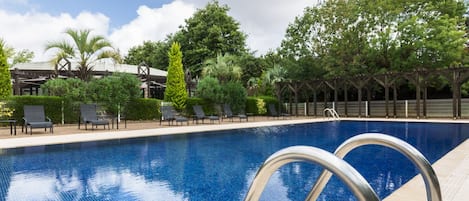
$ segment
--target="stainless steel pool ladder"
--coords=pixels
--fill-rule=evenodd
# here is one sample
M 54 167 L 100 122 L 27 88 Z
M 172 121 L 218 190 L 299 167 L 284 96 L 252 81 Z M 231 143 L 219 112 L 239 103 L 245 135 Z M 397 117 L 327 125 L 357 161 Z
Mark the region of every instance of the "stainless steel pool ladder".
M 420 171 L 424 180 L 427 192 L 427 200 L 432 201 L 442 201 L 439 183 L 436 174 L 427 159 L 416 149 L 406 142 L 394 137 L 383 134 L 375 133 L 366 133 L 351 138 L 340 145 L 333 154 L 315 147 L 299 146 L 288 147 L 277 152 L 272 155 L 266 160 L 257 173 L 249 189 L 245 199 L 247 201 L 256 201 L 260 198 L 261 194 L 271 175 L 279 168 L 288 163 L 302 161 L 317 163 L 325 169 L 319 177 L 306 199 L 309 201 L 316 200 L 334 172 L 351 190 L 358 200 L 363 201 L 370 201 L 379 200 L 378 196 L 364 178 L 352 167 L 342 159 L 346 154 L 355 148 L 365 145 L 379 145 L 391 148 L 403 154 L 414 163 Z
M 331 108 L 325 108 L 324 111 L 324 116 L 327 117 L 325 116 L 329 113 L 333 119 L 338 119 L 336 120 L 340 119 L 340 117 L 338 113 L 337 113 L 335 109 Z

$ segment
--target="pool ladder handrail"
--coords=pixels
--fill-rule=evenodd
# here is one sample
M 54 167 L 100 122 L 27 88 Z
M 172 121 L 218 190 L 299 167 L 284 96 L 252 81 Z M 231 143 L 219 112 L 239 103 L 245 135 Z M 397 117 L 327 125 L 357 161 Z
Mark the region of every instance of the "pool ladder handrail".
M 347 185 L 355 196 L 361 201 L 380 201 L 377 195 L 365 179 L 350 165 L 348 163 L 329 152 L 315 147 L 305 146 L 291 146 L 278 151 L 270 156 L 259 169 L 245 197 L 245 201 L 258 201 L 269 179 L 276 170 L 286 164 L 290 163 L 303 161 L 316 163 L 322 166 L 322 167 L 335 174 Z
M 342 159 L 352 150 L 361 146 L 368 145 L 379 145 L 393 149 L 404 155 L 418 168 L 423 178 L 425 184 L 427 200 L 430 201 L 442 201 L 441 191 L 438 179 L 434 170 L 428 160 L 423 156 L 424 155 L 411 145 L 404 141 L 388 135 L 377 133 L 366 133 L 364 134 L 358 135 L 351 138 L 346 141 L 339 146 L 334 153 L 338 157 Z M 317 199 L 332 175 L 329 171 L 324 170 L 319 177 L 312 189 L 305 200 L 312 201 Z
M 279 151 L 270 156 L 264 163 L 258 171 L 249 189 L 245 199 L 247 201 L 258 201 L 264 188 L 272 174 L 279 168 L 288 163 L 302 161 L 312 162 L 317 163 L 326 169 L 321 174 L 305 200 L 316 200 L 324 188 L 333 173 L 349 187 L 358 200 L 363 201 L 380 200 L 374 191 L 364 178 L 351 166 L 342 159 L 347 153 L 355 148 L 365 145 L 380 145 L 394 149 L 403 154 L 414 163 L 420 171 L 424 180 L 427 192 L 427 200 L 432 201 L 442 201 L 441 192 L 438 179 L 431 165 L 419 151 L 409 144 L 402 140 L 388 135 L 377 133 L 365 133 L 351 138 L 340 145 L 333 154 L 315 147 L 301 146 L 295 146 L 286 148 Z
M 340 119 L 340 117 L 336 110 L 333 108 L 325 108 L 324 111 L 324 115 L 326 118 L 326 114 L 329 113 L 332 117 L 334 119 Z

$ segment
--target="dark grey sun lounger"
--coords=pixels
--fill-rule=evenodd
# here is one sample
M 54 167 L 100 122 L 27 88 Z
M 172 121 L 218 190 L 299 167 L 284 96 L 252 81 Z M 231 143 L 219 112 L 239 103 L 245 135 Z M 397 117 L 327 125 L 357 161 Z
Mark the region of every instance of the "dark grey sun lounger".
M 211 122 L 212 123 L 215 121 L 219 121 L 220 123 L 220 119 L 219 117 L 214 115 L 208 116 L 206 116 L 201 106 L 199 105 L 194 105 L 193 108 L 195 115 L 193 120 L 197 122 L 195 123 L 198 123 L 198 120 L 202 120 L 202 124 L 204 121 L 204 119 L 209 119 Z
M 281 113 L 277 112 L 277 111 L 274 104 L 269 104 L 269 112 L 270 116 L 275 117 L 284 117 L 282 118 L 290 117 L 290 115 L 286 113 Z
M 176 115 L 175 112 L 174 108 L 171 106 L 161 106 L 160 108 L 162 115 L 161 119 L 160 120 L 160 126 L 162 121 L 168 121 L 168 125 L 171 125 L 172 123 L 172 122 L 176 121 L 176 124 L 179 123 L 183 124 L 183 122 L 187 122 L 187 124 L 189 124 L 188 119 L 185 117 Z
M 28 126 L 30 129 L 30 133 L 32 136 L 32 129 L 35 128 L 42 128 L 46 131 L 47 128 L 49 128 L 50 132 L 53 133 L 53 124 L 50 118 L 49 118 L 45 116 L 44 107 L 43 105 L 24 105 L 24 118 L 23 116 L 24 123 L 24 127 L 26 127 L 26 134 L 28 131 Z
M 247 115 L 243 114 L 234 115 L 231 109 L 231 106 L 228 104 L 224 104 L 224 108 L 223 109 L 225 117 L 231 119 L 232 123 L 233 122 L 233 118 L 238 117 L 241 122 L 243 118 L 244 119 L 247 121 L 248 121 L 248 119 Z
M 81 104 L 80 107 L 80 116 L 78 126 L 79 130 L 80 128 L 80 124 L 82 121 L 85 125 L 85 130 L 87 129 L 87 125 L 89 122 L 92 126 L 92 130 L 93 129 L 99 125 L 103 125 L 104 130 L 107 124 L 108 130 L 110 129 L 109 125 L 109 121 L 105 119 L 99 119 L 97 115 L 97 105 L 95 104 Z

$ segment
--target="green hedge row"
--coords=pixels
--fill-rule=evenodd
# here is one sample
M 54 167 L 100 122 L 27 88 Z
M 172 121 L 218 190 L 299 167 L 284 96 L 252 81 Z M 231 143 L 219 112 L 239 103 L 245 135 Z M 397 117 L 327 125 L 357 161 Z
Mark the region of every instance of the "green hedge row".
M 193 106 L 196 105 L 201 105 L 206 115 L 218 115 L 219 111 L 218 112 L 216 106 L 214 103 L 201 98 L 197 98 L 191 97 L 187 99 L 186 104 L 186 114 L 190 116 L 190 115 L 194 115 Z
M 79 111 L 79 103 L 67 103 L 62 97 L 48 96 L 13 96 L 6 100 L 8 103 L 8 107 L 14 109 L 12 118 L 17 120 L 18 122 L 22 122 L 23 112 L 23 105 L 44 105 L 45 113 L 55 123 L 61 123 L 63 117 L 65 123 L 75 123 L 78 121 Z M 161 116 L 160 108 L 161 100 L 155 99 L 148 99 L 140 98 L 128 104 L 124 113 L 127 120 L 146 120 L 159 119 Z M 213 103 L 200 98 L 188 98 L 186 104 L 186 111 L 182 111 L 188 116 L 193 115 L 193 105 L 201 105 L 207 115 L 216 114 L 218 115 L 221 110 Z M 274 104 L 278 105 L 277 99 L 267 96 L 261 96 L 257 97 L 247 97 L 245 112 L 260 115 L 258 107 L 258 99 L 262 99 L 265 104 L 264 108 L 266 111 L 269 104 Z
M 273 104 L 277 106 L 276 107 L 278 106 L 278 101 L 276 98 L 269 96 L 259 96 L 255 97 L 248 97 L 246 103 L 246 111 L 247 113 L 251 113 L 257 115 L 263 115 L 267 112 L 268 106 L 269 104 Z M 264 108 L 263 109 L 259 109 L 258 100 L 260 99 L 262 100 L 264 104 Z M 264 110 L 265 113 L 259 113 Z
M 259 110 L 258 107 L 258 99 L 260 99 L 264 102 L 264 106 L 265 112 L 267 112 L 267 108 L 269 104 L 274 104 L 278 107 L 278 101 L 276 98 L 269 96 L 259 96 L 257 97 L 247 97 L 246 101 L 245 112 L 257 115 L 263 115 L 266 113 L 262 114 L 258 112 L 263 110 Z M 203 107 L 204 111 L 207 115 L 212 114 L 218 114 L 220 109 L 213 103 L 200 98 L 188 98 L 186 104 L 186 114 L 191 115 L 193 115 L 193 111 L 192 106 L 195 105 L 200 105 Z
M 127 120 L 146 120 L 159 119 L 161 116 L 160 108 L 161 102 L 161 100 L 155 99 L 141 98 L 134 101 L 131 101 L 127 106 L 125 114 L 124 114 Z
M 79 103 L 70 103 L 65 101 L 62 97 L 50 96 L 13 96 L 6 100 L 8 107 L 14 110 L 13 114 L 11 118 L 17 120 L 20 124 L 24 121 L 22 119 L 24 115 L 23 110 L 23 105 L 43 105 L 46 116 L 50 118 L 56 124 L 62 122 L 62 116 L 63 114 L 64 123 L 77 123 L 79 116 Z M 128 120 L 144 120 L 159 119 L 161 115 L 159 108 L 161 100 L 155 99 L 145 99 L 141 98 L 131 102 L 126 109 L 125 115 Z

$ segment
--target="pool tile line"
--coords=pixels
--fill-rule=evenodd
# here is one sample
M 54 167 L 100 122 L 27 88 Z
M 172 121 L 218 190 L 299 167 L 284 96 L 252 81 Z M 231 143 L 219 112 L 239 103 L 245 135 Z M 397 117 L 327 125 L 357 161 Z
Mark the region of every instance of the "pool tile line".
M 161 128 L 120 131 L 101 131 L 90 133 L 80 133 L 68 134 L 53 136 L 36 136 L 20 138 L 0 139 L 0 149 L 15 148 L 33 146 L 48 145 L 83 142 L 106 140 L 123 139 L 130 138 L 147 137 L 164 135 L 177 134 L 199 133 L 209 131 L 238 129 L 260 127 L 308 123 L 331 121 L 328 119 L 298 119 L 296 120 L 270 121 L 260 122 L 235 123 L 231 124 L 206 125 L 165 127 Z

